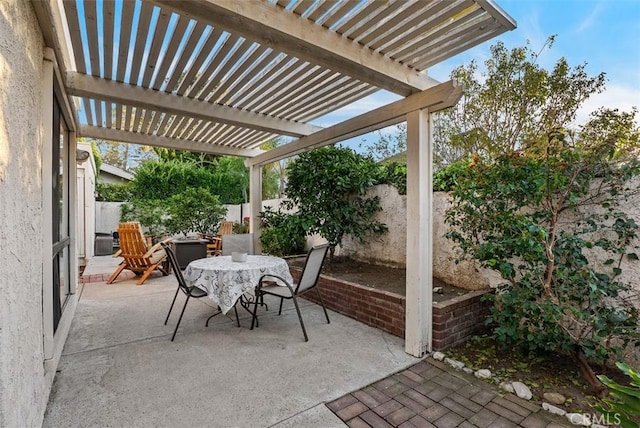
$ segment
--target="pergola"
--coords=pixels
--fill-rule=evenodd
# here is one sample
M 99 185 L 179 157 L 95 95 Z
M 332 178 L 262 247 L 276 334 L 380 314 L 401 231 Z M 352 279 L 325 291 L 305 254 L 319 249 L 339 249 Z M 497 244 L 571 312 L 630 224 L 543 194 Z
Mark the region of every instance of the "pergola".
M 427 76 L 426 69 L 515 27 L 515 21 L 490 0 L 123 0 L 38 0 L 33 2 L 40 21 L 48 23 L 44 41 L 55 50 L 55 71 L 71 101 L 68 106 L 74 117 L 77 136 L 218 154 L 247 157 L 251 180 L 251 221 L 258 240 L 257 215 L 261 208 L 261 167 L 304 151 L 334 143 L 407 120 L 408 134 L 407 237 L 406 352 L 421 357 L 431 346 L 432 231 L 431 136 L 430 114 L 455 104 L 463 91 L 452 82 L 439 83 Z M 315 126 L 309 122 L 382 89 L 400 95 L 402 99 L 327 128 Z M 267 152 L 258 149 L 262 143 L 280 136 L 294 137 L 295 141 Z

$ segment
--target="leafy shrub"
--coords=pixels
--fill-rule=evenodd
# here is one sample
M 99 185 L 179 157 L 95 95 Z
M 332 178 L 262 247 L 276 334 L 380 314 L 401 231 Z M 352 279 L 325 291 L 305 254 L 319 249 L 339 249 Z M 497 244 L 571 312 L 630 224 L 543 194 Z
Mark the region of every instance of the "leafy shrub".
M 168 210 L 168 216 L 164 222 L 167 232 L 171 234 L 181 233 L 186 236 L 190 232 L 196 232 L 204 234 L 214 234 L 217 230 L 219 224 L 225 217 L 227 209 L 220 204 L 218 197 L 211 194 L 206 188 L 189 188 L 182 192 L 174 195 L 169 198 L 167 202 Z
M 400 195 L 406 195 L 407 177 L 407 169 L 406 164 L 402 164 L 397 162 L 389 162 L 381 167 L 380 172 L 379 184 L 387 184 L 396 187 Z
M 372 158 L 360 155 L 348 148 L 328 146 L 302 154 L 288 165 L 287 170 L 288 174 L 287 191 L 290 206 L 296 205 L 299 210 L 297 214 L 301 219 L 301 224 L 308 226 L 307 234 L 317 233 L 326 239 L 330 246 L 330 259 L 332 259 L 336 246 L 341 243 L 346 234 L 362 241 L 368 233 L 381 234 L 387 231 L 386 225 L 375 220 L 375 213 L 381 210 L 378 197 L 369 198 L 365 197 L 367 190 L 376 183 L 379 177 L 379 168 Z
M 243 234 L 248 233 L 249 229 L 250 222 L 250 218 L 248 217 L 244 217 L 242 222 L 235 222 L 233 225 L 233 233 L 236 234 Z
M 132 187 L 131 183 L 121 183 L 123 184 L 115 183 L 107 183 L 97 182 L 96 185 L 96 201 L 113 202 L 124 202 L 129 200 L 132 195 Z
M 477 164 L 473 161 L 465 160 L 459 160 L 443 168 L 436 173 L 433 178 L 433 191 L 452 191 L 456 186 L 461 178 L 466 174 L 467 174 L 470 168 L 475 168 Z
M 306 226 L 300 216 L 279 211 L 273 211 L 269 206 L 265 210 L 259 214 L 262 222 L 262 229 L 260 239 L 263 252 L 277 256 L 283 256 L 300 254 L 304 252 L 304 248 L 306 241 Z
M 551 350 L 571 355 L 579 363 L 593 389 L 601 387 L 588 363 L 592 361 L 603 362 L 620 352 L 638 333 L 638 314 L 628 296 L 629 285 L 620 281 L 622 260 L 637 261 L 638 225 L 620 209 L 634 190 L 627 182 L 639 172 L 637 159 L 632 156 L 624 162 L 621 157 L 629 148 L 614 148 L 620 140 L 605 138 L 572 141 L 562 132 L 549 133 L 547 146 L 537 153 L 503 155 L 492 162 L 480 163 L 463 175 L 452 192 L 452 206 L 445 217 L 450 229 L 446 236 L 456 242 L 464 253 L 499 273 L 505 281 L 494 297 L 491 319 L 497 340 L 508 346 L 520 346 L 530 351 Z M 594 256 L 610 256 L 604 265 L 596 264 Z
M 166 233 L 166 227 L 164 223 L 168 213 L 168 207 L 165 200 L 155 199 L 132 199 L 121 206 L 121 222 L 138 221 L 143 226 L 147 228 L 148 234 L 155 237 L 160 236 Z

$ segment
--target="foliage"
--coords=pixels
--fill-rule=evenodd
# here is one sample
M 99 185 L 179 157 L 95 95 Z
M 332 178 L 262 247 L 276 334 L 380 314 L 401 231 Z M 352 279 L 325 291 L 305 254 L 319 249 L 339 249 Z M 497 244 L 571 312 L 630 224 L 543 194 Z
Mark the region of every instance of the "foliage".
M 102 157 L 98 148 L 94 141 L 91 142 L 91 147 L 95 163 L 96 173 L 97 174 L 99 174 L 101 165 L 102 165 L 103 161 L 102 162 Z
M 234 222 L 233 227 L 233 233 L 236 234 L 244 234 L 249 232 L 250 221 L 250 217 L 244 217 L 242 221 L 243 222 Z
M 330 246 L 330 257 L 332 257 L 336 246 L 341 243 L 345 234 L 363 240 L 367 233 L 381 234 L 387 231 L 386 225 L 374 219 L 375 213 L 381 210 L 378 197 L 369 198 L 365 197 L 367 190 L 376 182 L 379 172 L 378 166 L 371 158 L 360 155 L 348 148 L 341 148 L 330 146 L 304 153 L 289 164 L 287 194 L 290 199 L 289 205 L 297 204 L 302 223 L 309 226 L 307 234 L 318 233 L 328 241 Z
M 122 202 L 130 200 L 131 196 L 131 183 L 103 183 L 98 181 L 95 188 L 97 201 L 114 202 Z
M 406 152 L 407 132 L 406 123 L 402 123 L 395 126 L 393 132 L 385 132 L 379 131 L 379 139 L 376 141 L 368 145 L 361 143 L 360 147 L 364 152 L 366 156 L 370 156 L 377 161 L 394 161 L 394 158 L 401 155 Z
M 193 163 L 179 160 L 163 161 L 148 161 L 141 164 L 135 171 L 132 189 L 133 198 L 144 199 L 158 199 L 165 198 L 181 193 L 190 188 L 206 188 L 211 194 L 218 195 L 222 203 L 236 204 L 246 202 L 248 185 L 248 174 L 241 158 L 224 157 L 215 160 L 216 169 L 200 167 Z
M 123 170 L 131 170 L 139 163 L 150 159 L 154 159 L 156 156 L 151 147 L 147 146 L 125 143 L 108 141 L 99 139 L 92 139 L 92 144 L 95 144 L 101 154 L 103 162 L 109 165 L 117 167 Z
M 302 217 L 295 213 L 288 213 L 281 211 L 273 211 L 270 207 L 266 207 L 266 209 L 259 214 L 262 222 L 262 229 L 260 239 L 263 252 L 277 256 L 281 256 L 294 255 L 303 253 L 306 240 L 306 233 L 307 227 Z
M 586 64 L 570 67 L 564 57 L 558 60 L 551 71 L 544 70 L 537 62 L 541 52 L 533 52 L 529 45 L 508 50 L 501 41 L 491 47 L 491 57 L 484 62 L 485 70 L 479 74 L 477 63 L 473 60 L 469 65 L 456 68 L 450 77 L 465 88 L 464 96 L 456 106 L 434 115 L 434 163 L 437 169 L 475 153 L 486 159 L 490 159 L 507 154 L 517 149 L 527 150 L 546 143 L 543 137 L 548 130 L 566 128 L 572 123 L 580 106 L 591 95 L 604 90 L 605 74 L 601 73 L 592 77 L 585 73 Z M 549 37 L 543 49 L 553 46 L 554 37 Z
M 380 171 L 380 175 L 377 184 L 387 184 L 396 187 L 400 195 L 406 195 L 407 179 L 407 169 L 406 165 L 398 162 L 390 162 L 381 166 Z
M 197 168 L 207 170 L 212 174 L 214 182 L 211 186 L 212 193 L 218 194 L 224 203 L 236 204 L 248 202 L 249 182 L 249 170 L 244 164 L 244 158 L 229 156 L 222 156 L 171 149 L 161 148 L 153 148 L 163 162 L 178 162 L 192 165 Z M 263 168 L 262 185 L 263 198 L 267 199 L 279 196 L 279 177 L 273 167 L 268 166 Z M 268 150 L 277 146 L 277 140 L 261 145 L 263 150 Z
M 637 311 L 629 301 L 628 285 L 620 281 L 623 263 L 637 261 L 638 224 L 620 209 L 631 195 L 638 194 L 638 187 L 629 187 L 629 180 L 640 173 L 637 156 L 638 130 L 634 123 L 635 113 L 624 115 L 602 110 L 574 136 L 561 131 L 549 132 L 545 145 L 497 157 L 494 161 L 472 163 L 464 174 L 458 175 L 458 183 L 452 194 L 452 206 L 445 219 L 451 227 L 447 236 L 459 245 L 463 253 L 480 261 L 484 266 L 499 272 L 505 281 L 496 296 L 491 318 L 496 338 L 502 343 L 522 346 L 530 350 L 553 350 L 570 354 L 576 358 L 592 386 L 600 385 L 586 360 L 602 362 L 621 351 L 637 334 Z M 606 254 L 608 258 L 604 265 L 595 264 L 594 259 Z
M 225 218 L 227 209 L 221 205 L 217 196 L 212 194 L 205 188 L 197 187 L 199 188 L 189 188 L 182 192 L 174 195 L 169 198 L 167 202 L 167 210 L 168 216 L 164 222 L 167 232 L 171 234 L 181 233 L 186 236 L 190 232 L 197 232 L 203 234 L 216 234 L 219 223 Z
M 610 394 L 615 400 L 607 399 L 603 400 L 607 407 L 599 405 L 595 408 L 602 412 L 609 420 L 614 421 L 624 428 L 638 428 L 640 425 L 632 419 L 640 417 L 640 375 L 637 370 L 630 367 L 626 364 L 618 361 L 616 365 L 625 375 L 629 376 L 631 380 L 629 386 L 621 385 L 603 375 L 599 375 L 598 379 L 604 383 L 608 387 Z
M 166 227 L 164 222 L 168 214 L 166 201 L 159 199 L 132 199 L 121 206 L 121 222 L 138 221 L 143 226 L 147 228 L 148 234 L 155 237 L 160 236 L 166 233 Z
M 475 167 L 475 162 L 464 159 L 451 163 L 434 174 L 433 181 L 433 191 L 449 191 L 454 190 L 458 182 L 459 177 L 464 175 L 469 168 Z

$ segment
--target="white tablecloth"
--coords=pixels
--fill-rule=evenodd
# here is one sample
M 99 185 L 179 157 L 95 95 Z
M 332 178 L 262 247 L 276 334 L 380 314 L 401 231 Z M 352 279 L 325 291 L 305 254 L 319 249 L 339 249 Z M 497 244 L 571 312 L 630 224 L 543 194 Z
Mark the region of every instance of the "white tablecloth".
M 188 285 L 197 287 L 207 292 L 210 299 L 219 306 L 222 312 L 226 314 L 243 294 L 247 293 L 253 295 L 261 275 L 272 274 L 280 276 L 293 285 L 288 265 L 284 259 L 270 256 L 249 255 L 246 262 L 232 262 L 231 256 L 213 257 L 192 261 L 185 270 L 184 277 Z

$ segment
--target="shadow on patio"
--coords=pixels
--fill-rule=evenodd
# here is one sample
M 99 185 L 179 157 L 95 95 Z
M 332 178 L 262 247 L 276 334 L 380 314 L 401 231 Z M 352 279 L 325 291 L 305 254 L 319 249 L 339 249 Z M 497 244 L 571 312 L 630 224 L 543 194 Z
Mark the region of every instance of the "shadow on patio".
M 255 427 L 280 426 L 330 427 L 344 425 L 324 404 L 372 383 L 420 361 L 404 352 L 402 340 L 336 313 L 330 312 L 331 324 L 326 324 L 321 307 L 301 299 L 302 310 L 310 340 L 305 344 L 292 303 L 286 301 L 282 316 L 277 317 L 277 302 L 267 300 L 271 310 L 262 314 L 260 328 L 249 331 L 250 315 L 239 307 L 241 327 L 236 327 L 235 321 L 222 315 L 213 318 L 208 328 L 203 324 L 214 309 L 206 298 L 190 301 L 174 343 L 170 338 L 179 314 L 175 308 L 167 327 L 163 323 L 176 287 L 175 278 L 154 276 L 141 286 L 136 286 L 133 278 L 106 285 L 104 281 L 85 283 L 52 390 L 43 426 L 222 426 Z M 111 273 L 117 260 L 107 257 L 94 257 L 84 276 Z M 179 309 L 184 302 L 182 293 L 177 304 Z

